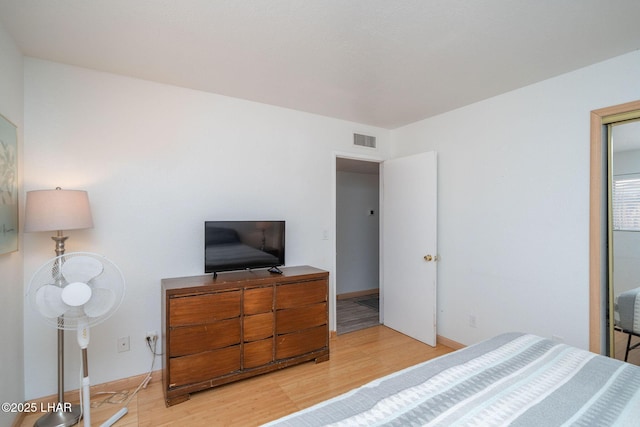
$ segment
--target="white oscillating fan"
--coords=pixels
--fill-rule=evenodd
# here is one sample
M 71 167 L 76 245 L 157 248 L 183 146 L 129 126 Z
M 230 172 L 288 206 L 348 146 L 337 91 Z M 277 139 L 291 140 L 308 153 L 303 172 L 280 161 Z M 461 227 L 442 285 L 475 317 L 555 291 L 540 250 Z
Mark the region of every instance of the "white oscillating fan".
M 30 304 L 45 320 L 48 324 L 56 328 L 77 331 L 78 343 L 82 351 L 83 374 L 82 391 L 84 426 L 90 426 L 90 399 L 87 348 L 89 341 L 89 328 L 107 320 L 117 309 L 123 300 L 125 289 L 124 277 L 116 265 L 105 257 L 92 253 L 77 252 L 61 255 L 51 259 L 39 268 L 31 279 L 27 296 Z

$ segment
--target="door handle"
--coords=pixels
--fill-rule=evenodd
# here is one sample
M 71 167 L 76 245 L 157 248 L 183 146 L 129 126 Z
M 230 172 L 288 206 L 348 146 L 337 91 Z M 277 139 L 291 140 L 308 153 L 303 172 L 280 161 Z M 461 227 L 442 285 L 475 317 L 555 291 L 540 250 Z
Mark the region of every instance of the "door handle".
M 425 261 L 429 262 L 432 261 L 436 261 L 438 260 L 438 256 L 433 256 L 429 254 L 428 254 L 423 257 Z

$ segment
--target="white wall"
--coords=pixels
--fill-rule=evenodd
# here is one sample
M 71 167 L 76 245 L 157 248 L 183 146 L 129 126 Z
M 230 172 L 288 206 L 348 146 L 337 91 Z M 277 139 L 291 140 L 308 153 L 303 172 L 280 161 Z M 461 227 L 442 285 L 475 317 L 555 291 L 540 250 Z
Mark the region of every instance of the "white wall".
M 23 285 L 22 252 L 15 252 L 7 254 L 0 255 L 0 326 L 0 341 L 2 345 L 0 357 L 0 401 L 17 403 L 24 401 L 23 364 Z M 22 55 L 13 41 L 0 24 L 0 113 L 18 127 L 18 156 L 19 190 L 22 190 L 22 140 L 23 118 L 23 64 Z M 0 412 L 0 425 L 11 425 L 16 415 L 12 413 Z M 21 198 L 18 203 L 24 203 Z
M 336 176 L 337 183 L 336 188 L 336 249 L 339 255 L 336 261 L 336 291 L 337 295 L 379 288 L 379 213 L 379 198 L 380 190 L 378 174 L 373 174 L 337 171 Z M 373 215 L 368 215 L 371 210 L 375 211 Z
M 96 226 L 91 230 L 68 232 L 67 252 L 85 250 L 101 253 L 116 262 L 127 279 L 127 293 L 123 305 L 111 319 L 93 329 L 89 352 L 92 383 L 100 383 L 148 371 L 151 357 L 143 342 L 146 331 L 160 329 L 160 278 L 203 274 L 203 221 L 219 219 L 283 219 L 287 221 L 287 265 L 307 264 L 333 271 L 333 164 L 335 151 L 368 154 L 372 151 L 351 145 L 354 131 L 378 136 L 380 158 L 386 156 L 389 131 L 290 110 L 33 59 L 25 59 L 25 190 L 59 187 L 88 190 Z M 55 393 L 55 334 L 29 311 L 25 317 L 25 370 L 27 399 Z M 47 233 L 25 234 L 25 282 L 41 264 L 54 255 L 52 241 Z M 73 334 L 67 334 L 67 389 L 78 388 L 79 355 Z M 131 352 L 116 352 L 117 337 L 131 336 Z M 331 239 L 323 240 L 324 231 L 328 231 Z
M 438 334 L 462 343 L 470 344 L 504 331 L 519 330 L 550 337 L 556 335 L 573 345 L 588 349 L 589 149 L 589 114 L 591 110 L 640 99 L 640 51 L 629 54 L 573 72 L 395 130 L 392 134 L 394 157 L 435 149 L 439 156 L 438 208 L 439 222 L 438 231 L 440 260 L 438 275 Z M 469 314 L 477 317 L 477 329 L 469 326 Z

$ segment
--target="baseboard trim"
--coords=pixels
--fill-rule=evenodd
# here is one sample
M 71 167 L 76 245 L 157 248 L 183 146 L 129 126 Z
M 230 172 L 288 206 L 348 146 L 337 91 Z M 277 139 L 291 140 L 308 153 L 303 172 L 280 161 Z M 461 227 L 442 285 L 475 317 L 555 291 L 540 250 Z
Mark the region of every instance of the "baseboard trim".
M 90 386 L 90 392 L 92 396 L 102 393 L 107 392 L 129 390 L 137 388 L 142 382 L 148 374 L 142 374 L 134 376 L 103 383 Z M 27 401 L 27 403 L 35 403 L 38 405 L 42 404 L 47 405 L 51 403 L 56 403 L 58 399 L 57 392 L 56 394 L 38 398 Z M 65 402 L 77 402 L 79 399 L 79 389 L 66 391 L 64 394 L 64 398 Z M 157 370 L 152 372 L 151 379 L 148 384 L 154 383 L 162 380 L 162 370 Z
M 336 295 L 336 299 L 339 300 L 357 297 L 376 294 L 379 294 L 379 288 L 375 288 L 373 289 L 363 290 Z
M 437 334 L 436 339 L 436 343 L 439 344 L 449 347 L 455 350 L 458 350 L 463 348 L 466 347 L 465 345 Z

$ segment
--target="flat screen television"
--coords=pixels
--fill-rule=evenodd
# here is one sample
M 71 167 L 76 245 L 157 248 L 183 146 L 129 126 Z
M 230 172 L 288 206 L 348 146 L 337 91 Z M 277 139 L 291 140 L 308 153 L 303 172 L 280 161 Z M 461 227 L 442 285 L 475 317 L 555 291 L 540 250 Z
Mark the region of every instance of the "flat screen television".
M 225 271 L 264 268 L 269 268 L 271 272 L 278 273 L 282 272 L 277 268 L 285 264 L 285 221 L 205 221 L 204 234 L 205 273 L 215 273 Z

